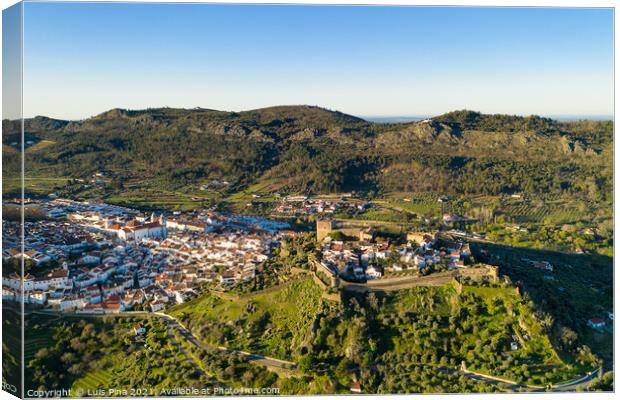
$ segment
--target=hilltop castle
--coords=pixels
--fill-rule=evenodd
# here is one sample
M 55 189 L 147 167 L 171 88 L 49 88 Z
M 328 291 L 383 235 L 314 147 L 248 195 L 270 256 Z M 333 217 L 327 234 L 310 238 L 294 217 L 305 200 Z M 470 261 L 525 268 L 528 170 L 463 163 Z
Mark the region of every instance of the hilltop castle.
M 317 242 L 322 242 L 324 238 L 333 232 L 340 232 L 348 236 L 356 238 L 361 241 L 369 241 L 374 239 L 375 233 L 373 229 L 369 228 L 363 228 L 347 226 L 330 219 L 319 219 L 316 223 L 316 228 Z
M 316 221 L 316 225 L 317 242 L 322 242 L 323 239 L 332 232 L 334 228 L 334 224 L 332 220 L 320 219 Z

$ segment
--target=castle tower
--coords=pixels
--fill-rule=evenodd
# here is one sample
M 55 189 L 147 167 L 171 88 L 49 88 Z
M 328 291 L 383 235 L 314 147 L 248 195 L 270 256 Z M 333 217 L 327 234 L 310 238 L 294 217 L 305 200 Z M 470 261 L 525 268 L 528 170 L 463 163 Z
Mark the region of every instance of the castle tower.
M 332 232 L 334 225 L 332 220 L 323 220 L 319 219 L 316 223 L 317 242 L 322 242 L 325 237 L 330 233 Z

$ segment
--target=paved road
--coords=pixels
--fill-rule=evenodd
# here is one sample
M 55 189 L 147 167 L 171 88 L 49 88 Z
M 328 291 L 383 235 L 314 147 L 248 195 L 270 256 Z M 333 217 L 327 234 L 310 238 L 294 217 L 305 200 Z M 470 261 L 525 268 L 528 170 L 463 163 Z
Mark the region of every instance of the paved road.
M 273 358 L 238 350 L 228 348 L 221 346 L 213 346 L 202 343 L 176 318 L 167 314 L 158 312 L 153 314 L 165 319 L 169 322 L 169 326 L 174 326 L 186 340 L 198 347 L 206 350 L 226 352 L 232 354 L 238 354 L 243 356 L 249 360 L 258 362 L 268 366 L 287 369 L 292 369 L 296 367 L 295 363 L 290 361 Z
M 32 312 L 45 315 L 60 315 L 80 317 L 81 316 L 90 317 L 94 316 L 98 317 L 109 316 L 136 316 L 147 315 L 156 316 L 167 320 L 170 327 L 176 328 L 183 337 L 195 346 L 211 351 L 219 351 L 231 354 L 243 355 L 246 359 L 260 363 L 267 366 L 286 369 L 294 369 L 297 365 L 293 362 L 274 358 L 238 350 L 228 348 L 221 346 L 213 346 L 202 343 L 176 318 L 167 314 L 159 312 L 127 311 L 112 314 L 94 313 L 67 313 L 63 314 L 55 311 L 47 310 L 41 310 Z
M 588 383 L 597 378 L 600 368 L 598 368 L 584 376 L 563 384 L 555 385 L 552 388 L 555 393 L 559 391 L 564 392 L 573 392 L 577 390 L 577 387 L 582 386 Z
M 457 374 L 462 375 L 469 379 L 495 385 L 503 384 L 507 388 L 515 392 L 526 390 L 527 391 L 533 391 L 538 388 L 512 382 L 503 379 L 477 373 L 470 371 L 464 371 L 460 368 L 445 366 L 440 367 L 434 367 L 439 371 L 450 374 Z M 429 364 L 410 364 L 413 366 L 425 367 Z M 359 372 L 360 368 L 358 367 L 349 370 L 351 372 Z M 371 369 L 376 369 L 376 366 L 370 366 Z
M 465 371 L 459 368 L 445 367 L 440 367 L 439 369 L 445 372 L 452 373 L 457 373 L 470 379 L 496 385 L 501 385 L 515 392 L 520 392 L 524 391 L 533 392 L 545 392 L 548 390 L 544 387 L 517 383 L 501 378 L 466 370 Z M 551 390 L 553 392 L 577 392 L 577 387 L 588 383 L 598 376 L 598 368 L 586 375 L 569 382 L 557 385 L 552 385 Z
M 168 323 L 167 332 L 169 341 L 174 345 L 178 347 L 189 363 L 199 372 L 201 376 L 208 376 L 199 364 L 190 356 L 186 350 L 176 339 L 174 333 L 174 327 L 172 323 Z
M 246 359 L 260 363 L 267 366 L 286 369 L 292 369 L 296 368 L 296 364 L 290 361 L 277 359 L 260 355 L 227 348 L 220 346 L 216 347 L 201 343 L 179 320 L 170 315 L 159 312 L 126 311 L 114 314 L 87 314 L 83 313 L 73 314 L 63 314 L 70 316 L 128 316 L 151 315 L 168 320 L 169 329 L 168 334 L 171 335 L 171 329 L 176 328 L 183 337 L 194 345 L 200 348 L 211 351 L 220 351 L 232 354 L 238 354 L 244 356 Z M 459 368 L 445 367 L 439 368 L 446 372 L 460 374 L 470 379 L 497 385 L 502 384 L 513 391 L 528 391 L 541 392 L 546 389 L 537 387 L 514 383 L 495 377 L 485 375 L 470 371 L 464 371 Z M 569 382 L 554 386 L 551 391 L 572 392 L 577 391 L 577 387 L 590 382 L 598 376 L 598 369 L 588 374 Z M 63 315 L 57 312 L 45 310 L 32 312 L 47 315 Z M 201 372 L 203 370 L 194 363 Z M 187 355 L 181 345 L 178 344 L 184 352 Z M 193 360 L 188 356 L 191 362 Z

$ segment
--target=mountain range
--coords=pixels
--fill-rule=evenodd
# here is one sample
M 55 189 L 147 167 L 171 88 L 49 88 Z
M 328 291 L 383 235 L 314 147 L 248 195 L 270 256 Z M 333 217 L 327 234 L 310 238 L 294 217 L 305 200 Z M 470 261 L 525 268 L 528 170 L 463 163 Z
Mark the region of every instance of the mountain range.
M 163 187 L 174 189 L 186 185 L 195 185 L 215 179 L 225 179 L 232 182 L 230 190 L 238 190 L 261 181 L 279 182 L 278 189 L 287 192 L 325 192 L 351 190 L 372 192 L 395 191 L 439 191 L 451 193 L 567 192 L 587 196 L 589 192 L 604 193 L 612 188 L 613 121 L 586 121 L 562 122 L 536 116 L 489 115 L 467 110 L 455 111 L 420 121 L 397 123 L 379 123 L 314 106 L 279 106 L 241 112 L 227 112 L 201 108 L 191 109 L 158 108 L 142 110 L 113 109 L 82 121 L 65 121 L 40 116 L 24 121 L 26 176 L 87 177 L 98 171 L 104 171 L 115 179 L 156 182 Z M 20 121 L 4 120 L 3 125 L 4 168 L 8 173 L 19 171 Z

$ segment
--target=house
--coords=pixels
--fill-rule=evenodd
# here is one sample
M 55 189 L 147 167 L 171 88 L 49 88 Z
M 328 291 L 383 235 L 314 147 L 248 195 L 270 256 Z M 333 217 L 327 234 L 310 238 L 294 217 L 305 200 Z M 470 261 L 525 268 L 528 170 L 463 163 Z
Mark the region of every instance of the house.
M 101 309 L 102 307 L 104 313 L 118 313 L 124 310 L 123 306 L 120 301 L 119 299 L 109 299 L 101 303 Z
M 102 301 L 101 294 L 99 287 L 95 285 L 91 285 L 84 290 L 85 295 L 89 298 L 89 303 L 94 304 L 98 303 Z
M 76 311 L 79 313 L 103 313 L 103 310 L 100 304 L 87 304 L 79 310 Z
M 231 271 L 224 271 L 226 272 L 222 272 L 219 278 L 220 278 L 220 283 L 226 284 L 230 284 L 235 282 L 237 278 L 235 273 Z
M 533 266 L 536 268 L 537 268 L 553 272 L 553 265 L 551 264 L 547 261 L 532 261 L 531 264 Z
M 7 277 L 3 276 L 2 279 L 2 286 L 5 287 L 9 287 L 15 290 L 19 290 L 21 286 L 21 282 L 22 282 L 21 278 L 17 273 L 13 272 Z
M 307 200 L 308 198 L 307 196 L 303 195 L 290 195 L 292 196 L 287 196 L 286 199 L 287 202 L 302 202 Z
M 37 251 L 33 250 L 29 250 L 24 253 L 25 258 L 28 258 L 34 261 L 36 265 L 37 265 L 51 261 L 51 257 L 47 255 Z
M 595 329 L 599 330 L 604 328 L 605 326 L 606 325 L 604 320 L 600 318 L 593 318 L 589 320 L 588 319 L 587 325 L 592 328 Z
M 452 243 L 448 243 L 446 247 L 448 251 L 452 254 L 454 253 L 458 253 L 460 257 L 469 257 L 471 254 L 470 246 L 469 243 L 457 242 L 450 242 Z
M 159 300 L 154 300 L 156 301 L 151 302 L 150 306 L 152 312 L 157 312 L 165 308 L 165 304 L 163 301 Z
M 100 263 L 101 262 L 101 258 L 97 255 L 93 254 L 88 254 L 84 256 L 83 256 L 78 262 L 82 264 L 91 265 L 96 265 Z
M 448 257 L 450 261 L 456 261 L 460 259 L 460 252 L 458 251 L 451 251 L 448 256 Z
M 185 300 L 184 295 L 182 291 L 180 291 L 176 290 L 171 293 L 175 296 L 174 297 L 175 301 L 180 304 L 181 302 L 182 304 Z
M 355 393 L 362 393 L 361 389 L 361 385 L 357 382 L 352 382 L 350 386 L 350 392 Z
M 423 268 L 426 266 L 426 262 L 425 258 L 420 255 L 416 254 L 414 258 L 413 259 L 414 265 L 419 268 Z
M 454 268 L 465 268 L 465 264 L 464 264 L 463 260 L 457 260 L 453 261 L 450 261 L 447 265 L 447 267 L 451 269 Z
M 436 234 L 431 232 L 409 232 L 406 237 L 408 242 L 414 243 L 425 250 L 430 249 L 435 243 L 435 238 Z
M 373 279 L 380 278 L 382 277 L 382 273 L 379 268 L 372 265 L 371 265 L 366 268 L 366 279 Z
M 86 297 L 82 296 L 75 297 L 73 296 L 68 296 L 60 300 L 59 304 L 61 311 L 65 312 L 64 311 L 83 308 L 89 305 Z
M 69 279 L 69 271 L 64 269 L 58 269 L 51 271 L 48 275 L 48 279 L 51 285 L 58 287 L 65 287 L 72 286 L 72 282 Z
M 460 249 L 461 258 L 462 257 L 467 257 L 471 256 L 471 251 L 469 243 L 463 243 Z
M 3 286 L 2 289 L 2 299 L 5 300 L 12 301 L 16 301 L 17 299 L 17 294 L 15 289 L 9 287 Z
M 100 279 L 97 273 L 89 272 L 82 274 L 75 279 L 75 285 L 79 288 L 83 288 L 91 286 L 95 284 L 100 281 Z
M 142 326 L 137 326 L 139 327 L 134 327 L 134 332 L 135 334 L 140 336 L 145 334 L 146 332 L 146 328 Z
M 36 291 L 28 292 L 27 297 L 25 300 L 26 303 L 36 304 L 40 304 L 41 305 L 45 303 L 47 299 L 47 293 L 43 291 L 38 290 Z

